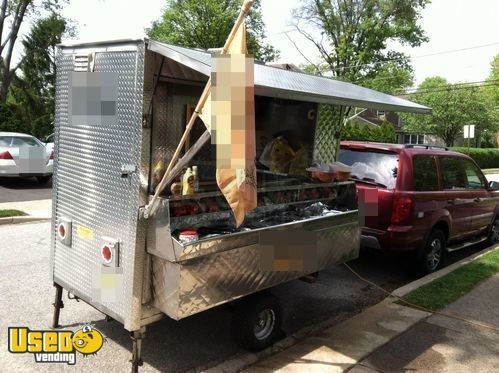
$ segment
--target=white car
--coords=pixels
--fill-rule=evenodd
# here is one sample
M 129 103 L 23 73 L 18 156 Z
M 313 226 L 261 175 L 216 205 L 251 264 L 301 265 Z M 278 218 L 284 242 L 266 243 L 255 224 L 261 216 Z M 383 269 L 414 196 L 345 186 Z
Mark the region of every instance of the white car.
M 53 150 L 47 147 L 38 139 L 30 135 L 20 133 L 8 132 L 0 132 L 0 177 L 36 177 L 40 183 L 47 183 L 51 179 L 53 171 Z
M 51 150 L 53 150 L 54 146 L 54 133 L 51 134 L 45 138 L 44 142 L 46 147 Z

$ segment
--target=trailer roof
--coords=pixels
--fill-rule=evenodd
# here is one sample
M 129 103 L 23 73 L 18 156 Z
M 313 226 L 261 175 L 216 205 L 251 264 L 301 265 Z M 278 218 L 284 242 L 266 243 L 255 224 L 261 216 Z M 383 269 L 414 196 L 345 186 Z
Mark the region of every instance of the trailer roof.
M 255 94 L 280 98 L 349 106 L 371 108 L 390 111 L 419 113 L 426 114 L 431 113 L 431 109 L 413 102 L 350 83 L 300 72 L 295 72 L 261 64 L 255 62 Z M 208 77 L 211 75 L 211 66 L 212 52 L 194 49 L 148 40 L 147 45 L 148 49 L 188 67 Z

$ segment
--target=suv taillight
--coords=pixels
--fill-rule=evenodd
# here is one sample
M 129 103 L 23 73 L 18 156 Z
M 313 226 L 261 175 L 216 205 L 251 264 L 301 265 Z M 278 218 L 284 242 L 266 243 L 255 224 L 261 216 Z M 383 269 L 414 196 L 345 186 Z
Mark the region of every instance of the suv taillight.
M 53 160 L 54 158 L 54 150 L 52 150 L 50 155 L 49 160 Z
M 0 152 L 0 159 L 13 159 L 13 158 L 9 151 L 4 151 L 6 152 Z
M 413 208 L 413 202 L 412 198 L 405 196 L 396 195 L 394 198 L 392 209 L 391 224 L 400 224 L 407 223 L 411 219 Z

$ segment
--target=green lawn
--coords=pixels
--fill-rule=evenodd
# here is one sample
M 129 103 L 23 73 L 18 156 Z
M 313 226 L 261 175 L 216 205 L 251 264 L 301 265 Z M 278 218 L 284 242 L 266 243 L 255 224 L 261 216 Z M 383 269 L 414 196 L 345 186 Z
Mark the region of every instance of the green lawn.
M 19 210 L 11 209 L 0 209 L 0 218 L 7 217 L 19 216 L 23 216 L 28 215 L 24 212 Z
M 478 259 L 458 269 L 410 293 L 403 298 L 414 305 L 435 311 L 442 309 L 445 306 L 468 292 L 480 282 L 499 272 L 499 248 L 484 255 Z M 398 302 L 401 304 L 407 305 L 406 303 Z

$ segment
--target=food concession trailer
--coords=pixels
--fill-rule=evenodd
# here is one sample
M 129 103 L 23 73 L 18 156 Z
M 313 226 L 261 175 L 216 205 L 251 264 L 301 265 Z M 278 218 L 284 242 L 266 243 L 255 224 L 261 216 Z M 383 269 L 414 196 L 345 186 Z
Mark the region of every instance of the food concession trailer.
M 360 232 L 355 183 L 339 176 L 325 182 L 311 179 L 306 169 L 313 164 L 328 164 L 335 161 L 345 108 L 366 107 L 397 111 L 428 112 L 427 108 L 408 101 L 344 82 L 255 63 L 255 121 L 258 207 L 247 214 L 244 224 L 236 228 L 230 208 L 215 183 L 215 148 L 207 141 L 202 122 L 195 125 L 177 166 L 172 172 L 171 183 L 183 183 L 177 178 L 188 166 L 197 168 L 195 194 L 178 195 L 169 187 L 160 195 L 158 209 L 148 217 L 144 210 L 154 192 L 162 166 L 170 160 L 211 72 L 211 59 L 213 52 L 170 45 L 151 40 L 121 40 L 106 42 L 59 46 L 57 55 L 55 149 L 51 270 L 56 293 L 53 325 L 58 327 L 63 289 L 121 323 L 132 334 L 134 370 L 140 363 L 140 349 L 146 326 L 165 316 L 178 320 L 234 300 L 234 315 L 242 344 L 249 349 L 261 349 L 272 343 L 279 332 L 281 313 L 278 301 L 266 290 L 276 285 L 305 276 L 358 256 Z

